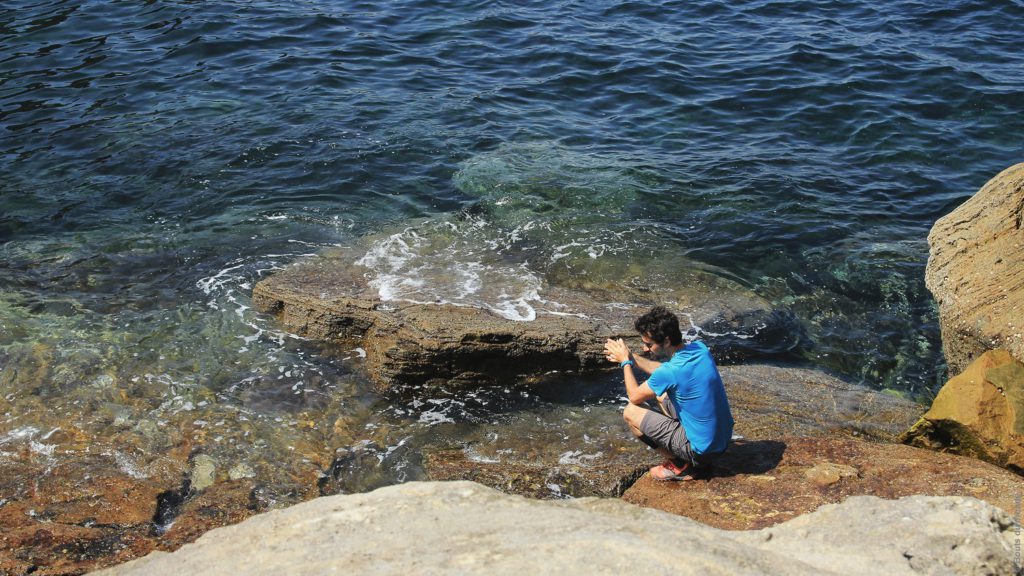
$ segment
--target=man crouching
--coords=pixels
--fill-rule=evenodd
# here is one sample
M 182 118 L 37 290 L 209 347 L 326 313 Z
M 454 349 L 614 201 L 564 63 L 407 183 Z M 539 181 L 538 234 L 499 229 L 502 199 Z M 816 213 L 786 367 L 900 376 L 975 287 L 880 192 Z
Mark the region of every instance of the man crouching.
M 622 339 L 608 339 L 605 345 L 606 357 L 624 370 L 625 386 L 629 402 L 624 411 L 624 418 L 633 434 L 667 458 L 663 463 L 650 469 L 651 476 L 658 480 L 692 480 L 694 470 L 707 465 L 726 449 L 731 439 L 734 423 L 721 377 L 706 345 L 701 342 L 683 343 L 678 318 L 662 306 L 657 306 L 636 320 L 635 328 L 640 334 L 646 357 L 634 357 Z M 645 408 L 644 403 L 658 398 L 662 413 Z M 639 384 L 634 373 L 634 367 L 650 375 L 646 382 Z

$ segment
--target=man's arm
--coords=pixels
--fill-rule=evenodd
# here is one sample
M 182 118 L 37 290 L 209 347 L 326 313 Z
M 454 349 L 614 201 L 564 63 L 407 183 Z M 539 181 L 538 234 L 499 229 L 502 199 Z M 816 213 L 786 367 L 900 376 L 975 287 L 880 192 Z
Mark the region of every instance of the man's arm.
M 623 367 L 625 385 L 627 396 L 631 404 L 639 405 L 657 397 L 654 391 L 648 386 L 646 382 L 642 384 L 638 383 L 631 364 L 627 364 Z M 609 339 L 606 343 L 605 347 L 606 357 L 611 361 L 620 364 L 625 361 L 631 359 L 631 354 L 628 348 L 621 339 L 615 340 Z
M 630 353 L 630 358 L 634 360 L 637 368 L 648 374 L 652 374 L 662 363 L 650 359 L 642 356 L 637 356 Z

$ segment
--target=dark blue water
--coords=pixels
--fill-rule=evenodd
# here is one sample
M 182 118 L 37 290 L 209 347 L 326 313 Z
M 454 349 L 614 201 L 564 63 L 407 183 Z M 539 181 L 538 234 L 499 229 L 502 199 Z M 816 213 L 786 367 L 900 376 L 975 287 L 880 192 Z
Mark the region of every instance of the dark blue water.
M 0 360 L 3 366 L 0 430 L 46 429 L 54 411 L 82 420 L 153 417 L 157 423 L 182 422 L 201 405 L 267 419 L 270 434 L 285 434 L 272 423 L 304 409 L 373 412 L 373 400 L 358 395 L 351 365 L 278 331 L 274 323 L 247 308 L 253 283 L 304 254 L 446 219 L 499 189 L 529 209 L 539 191 L 546 211 L 516 212 L 486 238 L 497 242 L 535 221 L 552 234 L 532 237 L 532 249 L 555 259 L 563 247 L 600 260 L 610 238 L 632 229 L 649 235 L 639 244 L 673 251 L 727 274 L 800 319 L 812 341 L 804 360 L 858 382 L 927 398 L 945 377 L 935 309 L 923 282 L 929 227 L 1024 153 L 1024 2 L 1011 1 L 935 3 L 898 1 L 596 2 L 105 2 L 11 0 L 0 6 Z M 404 261 L 390 272 L 420 271 Z M 562 226 L 558 206 L 575 214 Z

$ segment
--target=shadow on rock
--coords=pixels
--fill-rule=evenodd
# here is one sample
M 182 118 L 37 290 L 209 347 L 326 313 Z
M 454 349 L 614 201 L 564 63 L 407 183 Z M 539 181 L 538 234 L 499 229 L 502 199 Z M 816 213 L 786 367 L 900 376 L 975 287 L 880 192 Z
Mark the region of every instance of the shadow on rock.
M 730 444 L 729 448 L 708 467 L 707 472 L 700 478 L 707 479 L 714 477 L 729 477 L 741 475 L 764 474 L 776 468 L 782 460 L 786 447 L 785 442 L 773 440 L 736 440 Z

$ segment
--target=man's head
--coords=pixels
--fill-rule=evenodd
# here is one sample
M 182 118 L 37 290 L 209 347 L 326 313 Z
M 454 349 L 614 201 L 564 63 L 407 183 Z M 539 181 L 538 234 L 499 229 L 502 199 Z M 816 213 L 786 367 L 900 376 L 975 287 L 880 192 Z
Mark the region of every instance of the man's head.
M 677 316 L 662 306 L 656 306 L 636 320 L 634 326 L 641 336 L 644 343 L 644 349 L 654 357 L 663 357 L 671 354 L 664 349 L 669 346 L 676 347 L 682 342 L 682 337 Z

